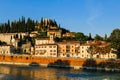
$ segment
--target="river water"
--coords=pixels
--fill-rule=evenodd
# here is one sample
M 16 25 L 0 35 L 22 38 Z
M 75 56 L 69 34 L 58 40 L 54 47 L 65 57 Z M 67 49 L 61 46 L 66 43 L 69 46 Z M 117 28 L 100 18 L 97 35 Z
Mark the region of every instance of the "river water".
M 4 65 L 0 65 L 0 80 L 120 80 L 120 73 L 114 73 L 106 72 L 94 71 L 90 71 L 76 70 L 72 69 L 58 68 L 54 68 L 38 67 L 40 66 L 36 67 L 24 66 L 20 66 Z

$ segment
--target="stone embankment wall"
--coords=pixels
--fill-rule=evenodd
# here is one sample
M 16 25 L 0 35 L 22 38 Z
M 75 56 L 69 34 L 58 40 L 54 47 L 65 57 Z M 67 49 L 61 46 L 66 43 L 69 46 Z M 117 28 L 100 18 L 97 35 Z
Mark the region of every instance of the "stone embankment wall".
M 68 67 L 81 68 L 85 65 L 86 61 L 86 59 L 72 58 L 56 58 L 44 57 L 30 56 L 15 55 L 0 55 L 0 63 L 3 64 L 11 64 L 26 65 L 38 65 L 36 64 L 40 65 L 49 66 L 53 66 Z M 96 60 L 96 63 L 95 64 L 99 64 L 101 62 L 106 61 L 104 60 Z M 93 64 L 95 63 L 91 63 Z
M 30 65 L 34 66 L 35 65 L 44 66 L 49 67 L 47 66 L 60 67 L 73 67 L 75 69 L 79 69 L 84 67 L 85 69 L 85 67 L 88 68 L 88 67 L 91 68 L 95 68 L 102 69 L 100 68 L 104 69 L 106 68 L 109 69 L 107 68 L 114 69 L 112 68 L 116 69 L 120 69 L 120 60 L 114 61 L 113 59 L 112 61 L 108 60 L 99 59 L 95 60 L 91 59 L 87 59 L 73 58 L 58 58 L 60 57 L 56 58 L 44 57 L 30 56 L 14 55 L 0 55 L 0 64 L 8 64 L 23 65 Z

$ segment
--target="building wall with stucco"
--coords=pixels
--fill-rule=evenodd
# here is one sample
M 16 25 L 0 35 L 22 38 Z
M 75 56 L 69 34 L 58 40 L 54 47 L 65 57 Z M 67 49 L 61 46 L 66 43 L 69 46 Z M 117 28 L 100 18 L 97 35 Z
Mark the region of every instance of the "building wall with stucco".
M 14 53 L 14 47 L 11 45 L 0 45 L 0 54 L 5 55 L 9 55 Z
M 58 48 L 58 55 L 61 57 L 66 57 L 66 42 L 59 42 L 58 44 L 57 42 Z
M 0 33 L 0 40 L 6 42 L 7 44 L 11 44 L 10 43 L 11 38 L 14 38 L 14 35 L 18 34 L 18 37 L 19 39 L 21 34 L 22 38 L 27 34 L 25 33 Z
M 35 45 L 35 56 L 48 57 L 57 57 L 58 53 L 57 55 L 57 45 L 55 44 L 42 44 L 40 45 Z
M 48 30 L 47 33 L 48 38 L 51 34 L 54 34 L 54 38 L 55 37 L 61 38 L 62 36 L 61 37 L 62 31 L 60 30 L 55 30 L 57 29 L 53 30 Z
M 90 53 L 87 52 L 89 51 L 87 51 L 90 46 L 91 45 L 81 45 L 80 48 L 80 56 L 78 57 L 83 58 L 90 58 L 91 57 Z

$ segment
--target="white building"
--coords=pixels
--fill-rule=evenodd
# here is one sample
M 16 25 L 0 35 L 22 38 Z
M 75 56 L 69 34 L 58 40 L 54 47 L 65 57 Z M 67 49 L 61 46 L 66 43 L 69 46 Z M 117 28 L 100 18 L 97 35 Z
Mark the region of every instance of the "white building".
M 98 53 L 93 55 L 93 58 L 97 58 L 96 59 L 98 58 L 103 59 L 116 59 L 117 57 L 117 55 L 113 53 L 109 52 L 111 53 L 101 54 Z
M 57 45 L 55 44 L 43 44 L 39 45 L 35 45 L 35 54 L 36 56 L 47 57 L 57 57 L 58 53 L 57 55 Z
M 5 55 L 9 55 L 13 53 L 14 53 L 14 47 L 11 45 L 0 45 L 0 54 Z
M 50 38 L 41 38 L 35 39 L 35 45 L 44 44 L 54 44 L 56 42 L 52 39 L 54 39 L 53 35 L 51 35 Z
M 34 54 L 35 56 L 41 56 L 41 57 L 57 57 L 59 55 L 57 54 L 57 49 L 58 49 L 57 44 L 55 44 L 53 35 L 50 35 L 50 37 L 49 38 L 40 38 L 35 40 L 35 46 L 34 47 L 35 49 L 32 49 L 32 53 L 31 54 Z M 33 51 L 34 50 L 34 51 Z M 34 53 L 33 53 L 34 52 Z
M 80 48 L 80 53 L 79 57 L 82 58 L 90 58 L 91 56 L 89 52 L 88 54 L 88 47 L 89 49 L 90 45 L 81 45 Z
M 27 33 L 0 33 L 0 40 L 6 42 L 8 44 L 10 44 L 11 40 L 12 37 L 13 39 L 15 35 L 18 34 L 18 38 L 20 38 L 21 35 L 22 39 L 26 34 Z
M 91 57 L 95 59 L 99 59 L 97 58 L 104 59 L 109 59 L 113 58 L 116 59 L 117 57 L 117 55 L 113 53 L 112 54 L 112 49 L 110 53 L 103 54 L 101 53 L 102 54 L 98 53 L 94 54 L 93 55 L 92 57 L 91 55 L 88 51 L 88 48 L 91 46 L 88 44 L 84 44 L 86 45 L 81 45 L 80 48 L 80 53 L 79 57 L 82 58 L 91 58 Z

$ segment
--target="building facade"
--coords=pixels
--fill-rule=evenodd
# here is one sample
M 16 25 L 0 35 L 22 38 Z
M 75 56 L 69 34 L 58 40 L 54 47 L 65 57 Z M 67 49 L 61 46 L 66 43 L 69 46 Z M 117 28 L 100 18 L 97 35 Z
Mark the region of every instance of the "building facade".
M 75 36 L 75 34 L 71 32 L 66 32 L 68 33 L 63 34 L 63 37 L 70 37 L 74 38 Z
M 89 52 L 88 54 L 88 49 L 90 46 L 91 45 L 83 44 L 85 45 L 81 45 L 80 48 L 80 53 L 79 57 L 82 58 L 91 58 L 91 54 Z
M 54 38 L 55 37 L 61 38 L 62 36 L 61 37 L 62 31 L 63 30 L 57 29 L 51 29 L 53 30 L 48 30 L 47 33 L 48 38 L 51 34 L 54 34 Z
M 66 42 L 61 42 L 57 43 L 58 47 L 58 53 L 60 57 L 77 57 L 78 56 L 80 52 L 79 48 L 80 46 L 80 42 L 78 41 L 70 41 L 68 42 L 64 41 Z
M 78 41 L 69 41 L 68 43 L 67 41 L 66 48 L 66 52 L 68 57 L 77 57 L 78 56 L 80 52 L 79 48 L 80 46 L 80 42 Z
M 66 53 L 66 42 L 59 42 L 57 43 L 58 47 L 58 53 L 59 57 L 66 57 L 67 56 Z
M 47 57 L 57 57 L 58 56 L 57 51 L 57 45 L 55 44 L 42 44 L 38 45 L 35 45 L 35 54 L 36 56 Z
M 117 55 L 111 52 L 113 51 L 111 49 L 110 53 L 104 53 L 106 54 L 100 53 L 89 53 L 88 50 L 90 46 L 90 44 L 83 44 L 85 45 L 81 45 L 80 48 L 80 56 L 78 57 L 83 58 L 88 58 L 101 59 L 112 59 L 110 58 L 116 59 L 117 57 Z M 92 56 L 92 54 L 93 54 L 93 55 Z
M 27 33 L 0 33 L 0 40 L 6 42 L 8 44 L 10 44 L 11 40 L 12 37 L 13 39 L 16 34 L 17 34 L 19 39 L 21 35 L 22 39 L 26 34 Z
M 81 46 L 80 41 L 69 41 L 55 42 L 54 40 L 54 36 L 52 32 L 50 36 L 48 37 L 50 38 L 43 38 L 35 39 L 35 45 L 34 50 L 33 48 L 31 52 L 33 52 L 31 53 L 37 56 L 46 57 L 66 57 L 81 58 L 86 59 L 91 58 L 98 59 L 96 58 L 106 59 L 113 58 L 117 58 L 117 55 L 112 53 L 113 52 L 103 54 L 101 53 L 94 53 L 96 54 L 89 53 L 88 49 L 90 48 L 91 44 L 93 44 L 98 46 L 103 47 L 107 45 L 109 45 L 103 41 L 99 42 L 95 41 L 87 42 L 86 44 L 82 44 Z M 99 43 L 102 45 L 98 45 Z
M 44 44 L 54 44 L 55 43 L 54 39 L 54 35 L 50 35 L 49 38 L 41 38 L 35 39 L 35 45 Z
M 25 53 L 30 54 L 31 52 L 31 42 L 28 42 L 24 44 L 23 43 L 21 47 L 22 53 Z
M 54 36 L 52 35 L 51 34 L 49 38 L 40 38 L 35 40 L 35 47 L 34 45 L 35 50 L 34 48 L 35 51 L 31 51 L 35 53 L 30 53 L 33 54 L 36 56 L 47 57 L 57 57 L 58 55 L 57 48 L 58 50 L 57 44 L 55 44 L 54 40 Z M 33 49 L 32 48 L 32 50 L 33 50 Z
M 0 54 L 3 55 L 9 55 L 14 53 L 14 47 L 11 45 L 0 45 Z

